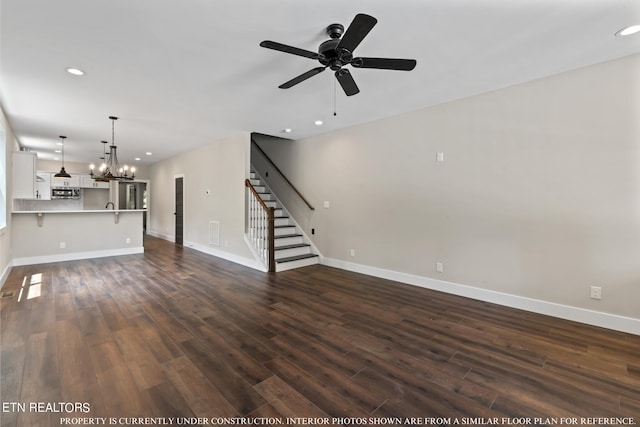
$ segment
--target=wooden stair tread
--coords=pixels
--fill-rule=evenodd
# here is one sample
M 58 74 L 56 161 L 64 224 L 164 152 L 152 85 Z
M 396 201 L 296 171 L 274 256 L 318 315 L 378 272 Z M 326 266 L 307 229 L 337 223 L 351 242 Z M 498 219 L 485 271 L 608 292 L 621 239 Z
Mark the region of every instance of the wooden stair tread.
M 276 259 L 276 263 L 283 263 L 295 261 L 305 259 L 316 257 L 319 255 L 315 254 L 302 254 L 304 255 L 300 255 L 289 257 L 278 259 Z
M 297 248 L 310 247 L 310 244 L 306 243 L 301 243 L 299 244 L 295 244 L 280 246 L 275 248 L 276 251 L 280 250 L 293 249 Z
M 298 237 L 302 237 L 302 235 L 300 234 L 288 234 L 284 235 L 279 235 L 275 236 L 274 235 L 275 239 L 285 238 Z

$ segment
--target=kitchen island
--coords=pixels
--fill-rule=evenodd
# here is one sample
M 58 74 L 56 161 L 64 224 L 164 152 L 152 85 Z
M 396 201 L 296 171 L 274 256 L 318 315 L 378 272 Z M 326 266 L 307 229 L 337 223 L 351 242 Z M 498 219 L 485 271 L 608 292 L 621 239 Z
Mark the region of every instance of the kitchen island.
M 13 262 L 14 266 L 131 254 L 144 253 L 143 238 L 143 216 L 146 209 L 130 209 L 126 210 L 65 210 L 13 211 L 11 228 L 12 238 Z

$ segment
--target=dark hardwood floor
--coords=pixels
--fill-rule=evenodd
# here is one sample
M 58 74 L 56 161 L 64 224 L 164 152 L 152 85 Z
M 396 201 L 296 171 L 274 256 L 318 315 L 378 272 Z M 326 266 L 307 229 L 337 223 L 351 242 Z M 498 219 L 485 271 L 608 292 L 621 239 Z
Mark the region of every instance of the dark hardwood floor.
M 256 271 L 148 236 L 145 254 L 14 268 L 2 290 L 1 309 L 1 374 L 2 426 L 64 425 L 73 421 L 85 426 L 103 416 L 107 424 L 135 425 L 147 420 L 186 425 L 185 417 L 205 418 L 200 424 L 222 423 L 222 418 L 245 417 L 235 422 L 287 422 L 287 418 L 318 418 L 314 420 L 296 420 L 298 424 L 355 425 L 381 423 L 392 417 L 428 423 L 486 423 L 498 420 L 500 424 L 581 424 L 605 421 L 619 424 L 640 423 L 640 337 L 569 322 L 322 266 L 313 266 L 272 275 Z M 72 412 L 63 402 L 85 405 Z M 28 406 L 34 402 L 46 405 L 32 412 Z

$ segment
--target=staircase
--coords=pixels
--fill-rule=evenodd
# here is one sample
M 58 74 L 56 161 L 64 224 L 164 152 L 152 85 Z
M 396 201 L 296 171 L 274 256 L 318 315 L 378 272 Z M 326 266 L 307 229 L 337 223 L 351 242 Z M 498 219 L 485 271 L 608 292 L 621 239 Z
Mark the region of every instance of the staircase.
M 311 245 L 303 234 L 300 232 L 298 227 L 281 204 L 262 181 L 255 172 L 251 172 L 249 181 L 260 197 L 268 207 L 274 207 L 274 248 L 275 268 L 276 272 L 302 267 L 319 263 L 319 256 L 312 251 Z M 258 234 L 249 229 L 250 235 Z M 255 250 L 265 250 L 259 248 L 257 244 Z

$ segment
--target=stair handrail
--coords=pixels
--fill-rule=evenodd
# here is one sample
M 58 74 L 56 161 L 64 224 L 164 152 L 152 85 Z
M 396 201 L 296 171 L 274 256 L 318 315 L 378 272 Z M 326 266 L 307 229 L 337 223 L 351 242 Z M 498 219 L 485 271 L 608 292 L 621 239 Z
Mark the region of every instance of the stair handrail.
M 249 178 L 245 180 L 245 185 L 250 191 L 267 215 L 267 256 L 268 272 L 275 272 L 275 208 L 267 206 L 265 202 L 262 199 L 257 191 L 251 183 Z
M 314 211 L 314 208 L 284 174 L 271 159 L 266 153 L 257 143 L 255 140 L 251 139 L 252 144 L 257 148 L 264 157 L 280 175 L 308 207 L 310 210 Z

